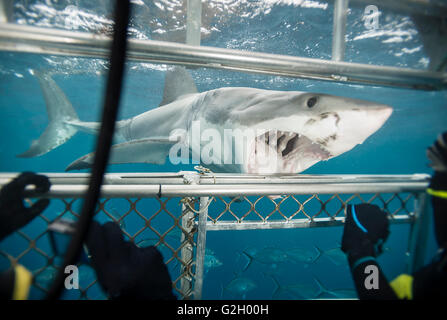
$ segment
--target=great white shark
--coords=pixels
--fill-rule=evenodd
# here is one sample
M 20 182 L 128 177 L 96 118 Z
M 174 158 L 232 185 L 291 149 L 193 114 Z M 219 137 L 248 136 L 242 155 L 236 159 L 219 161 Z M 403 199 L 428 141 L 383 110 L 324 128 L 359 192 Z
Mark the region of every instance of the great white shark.
M 200 134 L 212 129 L 226 139 L 231 139 L 218 144 L 219 150 L 213 150 L 213 162 L 203 164 L 215 172 L 258 173 L 270 174 L 299 173 L 320 161 L 330 159 L 346 152 L 362 143 L 385 123 L 392 113 L 391 106 L 368 101 L 332 95 L 297 91 L 277 91 L 240 87 L 224 87 L 199 93 L 191 76 L 185 68 L 176 67 L 166 72 L 163 100 L 159 106 L 129 119 L 117 121 L 113 144 L 109 164 L 134 163 L 164 164 L 173 147 L 188 151 L 203 163 L 203 156 L 200 152 L 210 141 L 184 138 L 193 136 L 194 123 L 200 124 Z M 101 123 L 81 121 L 67 97 L 48 73 L 35 72 L 45 99 L 49 123 L 45 130 L 38 139 L 33 141 L 30 148 L 18 157 L 33 157 L 42 155 L 63 144 L 78 131 L 97 134 Z M 90 153 L 74 161 L 65 170 L 88 169 L 93 163 L 94 153 Z M 234 130 L 256 132 L 246 140 L 225 136 L 226 130 Z M 228 153 L 232 156 L 231 161 L 221 161 Z M 176 139 L 172 138 L 177 131 Z

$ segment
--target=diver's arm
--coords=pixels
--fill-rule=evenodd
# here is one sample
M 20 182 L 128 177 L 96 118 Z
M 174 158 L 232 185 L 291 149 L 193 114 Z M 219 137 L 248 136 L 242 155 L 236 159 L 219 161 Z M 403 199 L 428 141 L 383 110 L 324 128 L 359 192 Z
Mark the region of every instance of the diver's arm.
M 382 246 L 388 237 L 389 231 L 388 232 L 389 223 L 386 212 L 380 209 L 377 205 L 367 204 L 352 205 L 348 205 L 342 241 L 342 249 L 347 255 L 352 275 L 356 288 L 359 299 L 397 299 L 397 297 L 387 280 L 383 272 L 375 259 L 382 251 Z
M 430 182 L 427 192 L 431 195 L 431 199 L 433 211 L 435 234 L 439 247 L 443 248 L 447 248 L 447 185 L 447 172 L 435 171 L 435 172 Z
M 34 217 L 38 215 L 49 205 L 49 199 L 40 199 L 30 206 L 25 206 L 24 201 L 24 194 L 25 188 L 29 185 L 34 185 L 37 192 L 43 193 L 48 191 L 51 184 L 46 176 L 38 175 L 31 172 L 24 172 L 7 184 L 2 187 L 0 191 L 0 241 L 1 241 L 18 229 L 29 223 Z M 0 300 L 9 299 L 22 300 L 27 299 L 29 290 L 32 283 L 32 275 L 27 269 L 17 263 L 16 265 L 8 270 L 0 273 Z
M 50 189 L 51 184 L 48 178 L 42 175 L 37 175 L 31 172 L 24 172 L 7 184 L 2 187 L 0 191 L 0 241 L 27 224 L 44 210 L 49 204 L 49 199 L 41 199 L 29 206 L 24 205 L 24 196 L 25 190 L 28 185 L 35 185 L 35 192 L 44 193 Z
M 133 242 L 128 241 L 124 239 L 124 235 L 118 224 L 109 222 L 101 226 L 97 221 L 92 221 L 86 243 L 91 257 L 91 265 L 96 271 L 98 282 L 109 296 L 110 299 L 129 300 L 175 300 L 176 298 L 173 291 L 171 278 L 167 267 L 163 261 L 163 257 L 160 251 L 153 246 L 141 248 L 136 246 Z
M 351 272 L 358 296 L 359 300 L 394 300 L 398 298 L 395 292 L 389 283 L 375 258 L 366 256 L 354 263 L 350 264 Z
M 436 240 L 440 248 L 447 249 L 447 232 L 445 231 L 447 228 L 447 131 L 442 134 L 440 134 L 434 144 L 427 149 L 427 158 L 431 161 L 430 165 L 435 171 L 431 179 L 427 192 L 432 196 L 432 200 L 434 223 Z
M 404 299 L 432 299 L 446 296 L 447 278 L 447 184 L 447 131 L 442 134 L 440 134 L 434 144 L 427 149 L 427 156 L 431 162 L 430 165 L 435 171 L 431 179 L 427 192 L 431 196 L 436 240 L 440 248 L 432 263 L 416 271 L 413 275 L 403 274 L 399 276 L 390 283 L 399 298 Z
M 444 249 L 437 256 L 432 263 L 421 268 L 412 275 L 406 274 L 402 274 L 397 277 L 390 284 L 399 299 L 417 300 L 424 299 L 438 299 L 441 297 L 446 297 L 447 277 L 447 255 Z

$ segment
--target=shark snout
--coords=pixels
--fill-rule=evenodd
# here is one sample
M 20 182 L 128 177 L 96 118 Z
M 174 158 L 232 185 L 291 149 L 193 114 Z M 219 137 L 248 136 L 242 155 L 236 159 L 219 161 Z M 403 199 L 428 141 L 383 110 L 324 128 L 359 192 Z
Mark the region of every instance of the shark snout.
M 378 130 L 389 118 L 391 115 L 393 111 L 392 107 L 391 107 L 387 105 L 378 105 L 380 106 L 372 107 L 368 108 L 366 112 L 367 117 L 368 118 L 364 121 L 370 123 L 371 126 L 374 131 Z

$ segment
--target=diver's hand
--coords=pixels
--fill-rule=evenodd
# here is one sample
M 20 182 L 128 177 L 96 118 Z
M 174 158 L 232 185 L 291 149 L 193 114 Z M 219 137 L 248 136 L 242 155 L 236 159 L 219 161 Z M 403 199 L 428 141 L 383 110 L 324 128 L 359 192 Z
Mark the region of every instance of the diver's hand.
M 431 162 L 430 165 L 435 171 L 447 172 L 447 131 L 442 134 L 440 134 L 434 144 L 427 149 L 427 156 Z
M 34 185 L 37 192 L 42 193 L 47 192 L 50 188 L 51 185 L 49 179 L 45 176 L 41 175 L 37 175 L 31 172 L 24 172 L 4 186 L 0 191 L 0 240 L 4 238 L 16 230 L 24 226 L 45 209 L 49 203 L 49 199 L 41 199 L 36 202 L 30 207 L 25 206 L 24 202 L 24 191 L 27 185 Z
M 361 257 L 368 256 L 377 257 L 382 251 L 382 246 L 389 234 L 389 222 L 386 213 L 379 208 L 378 206 L 370 204 L 360 204 L 356 205 L 349 205 L 347 208 L 347 216 L 345 222 L 344 230 L 342 238 L 342 246 L 341 248 L 348 256 L 350 263 Z
M 120 228 L 116 223 L 108 222 L 102 226 L 94 220 L 89 231 L 89 235 L 87 241 L 87 245 L 96 274 L 99 282 L 112 299 L 138 299 L 159 300 L 176 299 L 172 292 L 172 282 L 166 266 L 163 262 L 161 253 L 153 246 L 142 248 L 137 247 L 134 243 L 125 240 Z

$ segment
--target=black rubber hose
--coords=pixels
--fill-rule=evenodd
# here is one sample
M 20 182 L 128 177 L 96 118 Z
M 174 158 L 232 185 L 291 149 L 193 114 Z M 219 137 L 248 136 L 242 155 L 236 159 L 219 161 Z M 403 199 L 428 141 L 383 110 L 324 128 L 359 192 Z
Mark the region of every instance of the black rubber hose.
M 60 295 L 63 289 L 65 277 L 64 269 L 68 265 L 75 265 L 81 252 L 84 241 L 87 235 L 90 223 L 93 218 L 100 194 L 100 189 L 103 181 L 103 177 L 106 168 L 112 142 L 119 107 L 124 69 L 127 38 L 127 29 L 130 13 L 130 0 L 116 0 L 115 5 L 115 12 L 114 35 L 111 50 L 110 65 L 104 102 L 101 127 L 97 143 L 95 156 L 90 179 L 89 187 L 84 200 L 80 216 L 76 227 L 76 231 L 71 240 L 64 258 L 63 264 L 59 270 L 55 280 L 47 294 L 46 299 L 57 299 Z

